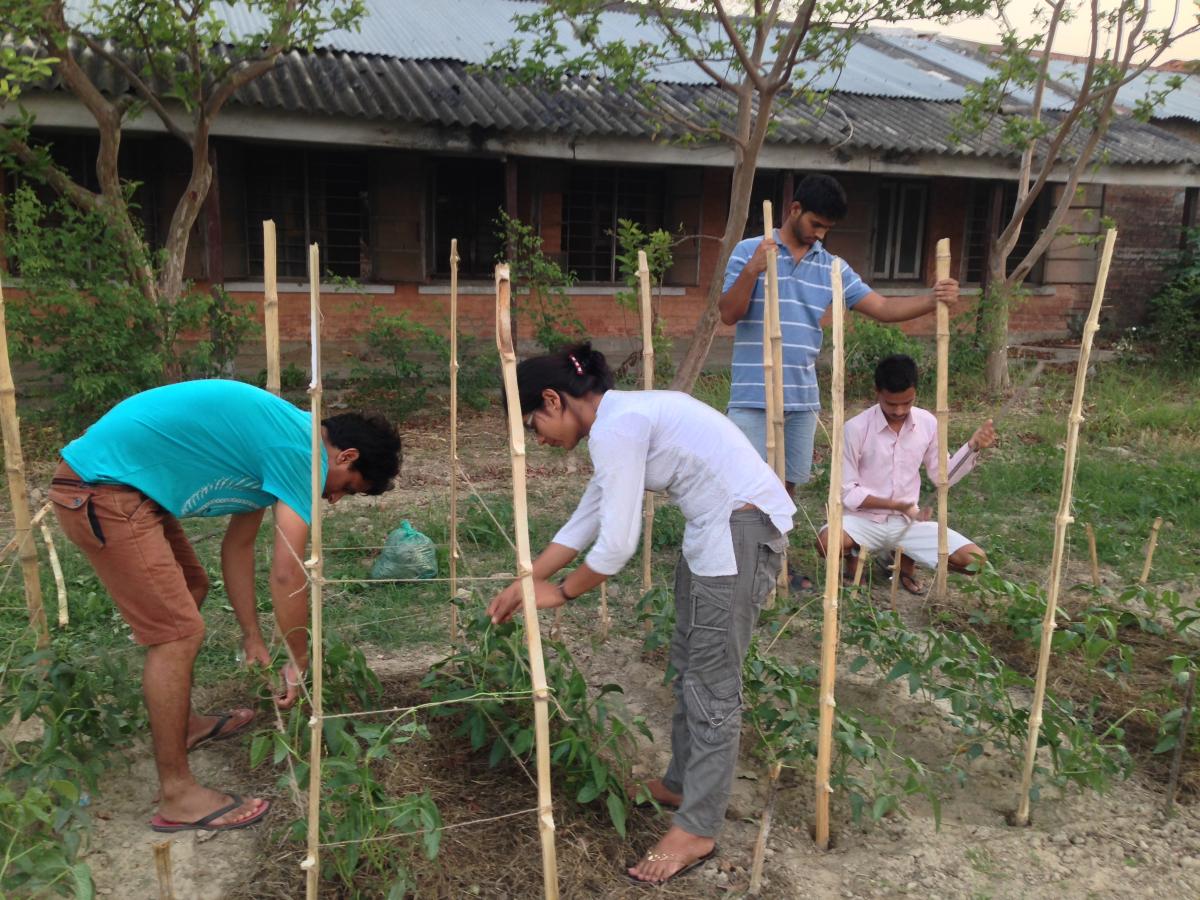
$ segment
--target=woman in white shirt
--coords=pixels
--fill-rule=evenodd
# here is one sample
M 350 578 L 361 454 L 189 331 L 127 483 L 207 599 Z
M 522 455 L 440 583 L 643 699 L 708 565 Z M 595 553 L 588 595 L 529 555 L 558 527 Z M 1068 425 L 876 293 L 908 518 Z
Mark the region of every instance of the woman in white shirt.
M 742 667 L 757 616 L 778 575 L 795 507 L 783 486 L 739 429 L 722 414 L 688 395 L 669 391 L 617 391 L 603 355 L 586 343 L 522 362 L 516 370 L 522 415 L 541 443 L 570 449 L 587 437 L 594 471 L 576 511 L 532 564 L 537 608 L 554 608 L 598 586 L 625 565 L 639 547 L 643 490 L 665 491 L 683 512 L 686 524 L 675 580 L 676 623 L 669 657 L 676 671 L 671 761 L 664 776 L 647 785 L 658 802 L 678 808 L 670 831 L 627 873 L 640 882 L 663 883 L 712 857 L 733 781 L 740 736 Z M 508 621 L 521 604 L 520 584 L 517 580 L 494 598 L 488 608 L 494 622 Z M 589 546 L 584 562 L 555 584 L 548 580 Z

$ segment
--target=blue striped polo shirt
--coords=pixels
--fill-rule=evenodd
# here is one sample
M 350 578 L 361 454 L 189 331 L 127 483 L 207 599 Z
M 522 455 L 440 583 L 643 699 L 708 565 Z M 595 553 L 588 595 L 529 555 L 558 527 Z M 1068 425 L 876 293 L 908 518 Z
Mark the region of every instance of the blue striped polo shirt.
M 781 329 L 783 342 L 784 404 L 785 411 L 818 410 L 820 406 L 815 363 L 823 341 L 820 320 L 832 301 L 831 273 L 832 256 L 818 240 L 800 260 L 796 262 L 780 240 L 776 230 Z M 756 280 L 747 312 L 737 324 L 733 348 L 731 387 L 729 407 L 765 409 L 765 383 L 763 371 L 763 322 L 765 287 L 765 273 Z M 723 291 L 728 291 L 762 241 L 762 236 L 738 242 L 732 253 L 726 269 Z M 847 309 L 871 292 L 871 288 L 842 260 L 843 291 Z

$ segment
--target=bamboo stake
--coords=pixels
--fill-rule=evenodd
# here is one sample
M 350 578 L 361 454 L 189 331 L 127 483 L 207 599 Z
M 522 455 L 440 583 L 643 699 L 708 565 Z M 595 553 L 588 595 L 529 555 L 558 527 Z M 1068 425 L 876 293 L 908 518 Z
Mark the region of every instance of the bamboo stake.
M 457 594 L 457 566 L 459 558 L 457 535 L 458 467 L 457 445 L 458 397 L 457 391 L 458 357 L 458 267 L 460 260 L 457 247 L 457 239 L 452 239 L 450 253 L 450 359 L 449 368 L 450 440 L 449 444 L 450 464 L 449 527 L 449 585 L 451 601 L 449 630 L 451 645 L 458 640 L 459 628 L 457 607 L 453 601 Z
M 770 339 L 774 378 L 771 388 L 774 397 L 773 414 L 770 424 L 774 431 L 775 445 L 775 472 L 785 487 L 787 482 L 786 473 L 783 344 L 777 264 L 770 267 L 767 283 L 767 304 L 771 312 Z M 789 579 L 787 553 L 782 556 L 776 591 L 786 591 Z M 767 225 L 767 233 L 773 235 L 773 215 L 770 201 L 764 201 L 764 221 Z M 768 607 L 774 604 L 774 594 L 768 598 Z
M 937 357 L 936 390 L 936 409 L 938 448 L 937 496 L 938 536 L 938 560 L 932 599 L 944 602 L 947 596 L 948 566 L 948 420 L 949 312 L 947 305 L 936 301 L 936 335 Z M 940 281 L 949 277 L 951 259 L 949 239 L 943 238 L 937 242 L 936 269 L 936 279 Z
M 1194 668 L 1190 674 L 1183 703 L 1183 711 L 1180 722 L 1177 741 L 1173 753 L 1170 769 L 1164 811 L 1167 815 L 1171 815 L 1176 795 L 1183 756 L 1186 749 L 1193 710 L 1197 677 L 1197 672 Z
M 774 241 L 773 208 L 770 200 L 763 200 L 764 241 L 769 242 L 765 275 L 762 334 L 764 382 L 764 426 L 766 446 L 766 462 L 785 482 L 785 458 L 783 444 L 782 375 L 782 342 L 779 319 L 778 254 Z M 776 586 L 767 597 L 765 603 L 766 608 L 773 608 L 779 585 L 787 585 L 786 562 L 785 557 Z
M 607 582 L 602 582 L 599 589 L 600 593 L 600 631 L 599 638 L 600 642 L 606 641 L 610 631 L 611 625 L 611 618 L 608 611 L 607 594 Z
M 764 200 L 763 207 L 765 229 L 764 240 L 769 242 L 765 272 L 765 286 L 763 306 L 762 339 L 764 383 L 764 421 L 766 461 L 771 470 L 778 471 L 775 420 L 775 359 L 772 346 L 773 318 L 777 310 L 778 284 L 777 252 L 773 241 L 774 235 L 772 206 L 770 200 Z
M 1162 516 L 1155 519 L 1152 525 L 1143 568 L 1138 583 L 1143 585 L 1147 582 L 1151 569 L 1153 556 L 1155 551 L 1159 533 L 1163 523 Z
M 1091 522 L 1085 524 L 1089 550 L 1092 582 L 1094 587 L 1100 587 L 1101 583 L 1098 562 L 1098 558 L 1095 534 Z
M 69 623 L 69 615 L 65 580 L 50 528 L 44 522 L 39 525 L 42 536 L 46 546 L 48 558 L 56 586 L 58 605 L 58 627 L 66 627 Z
M 833 257 L 831 271 L 832 293 L 832 341 L 833 363 L 831 387 L 830 472 L 829 478 L 826 571 L 819 698 L 819 725 L 815 785 L 815 838 L 818 849 L 827 850 L 829 845 L 829 799 L 832 792 L 830 778 L 835 701 L 836 660 L 838 625 L 838 597 L 841 580 L 841 551 L 843 530 L 842 467 L 844 417 L 844 300 L 840 257 Z
M 264 265 L 264 330 L 266 349 L 267 366 L 266 389 L 277 396 L 281 393 L 280 355 L 277 279 L 277 245 L 275 224 L 273 220 L 264 220 L 262 224 L 263 230 Z
M 890 602 L 892 609 L 896 609 L 897 603 L 903 552 L 901 547 L 897 545 L 894 555 L 891 577 L 890 598 Z
M 496 340 L 502 363 L 509 432 L 510 453 L 513 475 L 514 517 L 518 572 L 521 579 L 524 618 L 534 702 L 537 782 L 539 815 L 538 824 L 541 841 L 545 899 L 556 900 L 559 895 L 552 800 L 548 716 L 549 693 L 547 687 L 533 583 L 527 508 L 525 446 L 516 373 L 516 356 L 512 337 L 510 307 L 510 270 L 507 264 L 496 265 Z
M 16 548 L 23 575 L 27 610 L 31 628 L 35 631 L 37 648 L 41 649 L 49 646 L 49 634 L 41 589 L 36 548 L 32 538 L 31 515 L 20 436 L 15 387 L 9 358 L 3 289 L 0 283 L 0 432 L 3 438 L 6 470 L 13 514 Z
M 643 349 L 643 386 L 645 390 L 654 390 L 655 365 L 653 339 L 653 322 L 651 288 L 648 261 L 645 251 L 638 251 L 638 271 Z M 644 495 L 643 514 L 642 555 L 642 593 L 648 592 L 652 586 L 652 536 L 655 511 L 654 492 L 646 491 Z
M 1038 738 L 1045 696 L 1052 636 L 1054 632 L 1067 526 L 1073 520 L 1070 511 L 1079 427 L 1083 420 L 1082 407 L 1088 364 L 1094 336 L 1099 327 L 1098 321 L 1117 233 L 1113 228 L 1107 232 L 1089 315 L 1084 326 L 1071 409 L 1069 413 L 1060 503 L 1056 517 L 1051 566 L 1034 692 L 1029 719 L 1029 729 L 1015 825 L 1027 825 L 1029 821 L 1030 793 L 1037 752 Z
M 172 843 L 169 839 L 153 844 L 153 848 L 159 893 L 159 900 L 174 900 L 175 896 L 173 886 L 172 864 L 170 851 Z
M 323 489 L 321 474 L 321 417 L 323 390 L 320 349 L 320 261 L 318 244 L 312 244 L 309 249 L 311 364 L 312 379 L 309 389 L 311 401 L 311 512 L 310 535 L 311 557 L 304 563 L 309 573 L 311 593 L 311 646 L 310 655 L 312 711 L 309 723 L 311 729 L 308 810 L 307 856 L 301 865 L 306 871 L 306 900 L 318 900 L 320 872 L 319 856 L 322 731 L 323 707 L 323 574 L 321 504 Z
M 852 586 L 856 588 L 860 586 L 866 562 L 869 558 L 869 552 L 860 549 L 856 562 L 855 571 L 852 583 Z
M 769 790 L 752 859 L 751 878 L 748 892 L 750 896 L 755 896 L 760 892 L 762 884 L 762 873 L 768 839 L 772 823 L 773 813 L 779 789 L 779 778 L 782 766 L 781 762 L 774 762 L 769 768 Z

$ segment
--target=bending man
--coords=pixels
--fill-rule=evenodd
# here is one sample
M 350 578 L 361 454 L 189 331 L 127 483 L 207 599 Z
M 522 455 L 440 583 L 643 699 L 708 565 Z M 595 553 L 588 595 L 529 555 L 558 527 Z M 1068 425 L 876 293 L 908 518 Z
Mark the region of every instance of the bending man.
M 230 738 L 249 727 L 254 710 L 241 709 L 222 716 L 200 716 L 191 707 L 192 669 L 206 630 L 199 610 L 210 581 L 177 520 L 186 516 L 231 516 L 221 547 L 222 574 L 229 600 L 241 630 L 246 664 L 270 665 L 271 658 L 258 623 L 255 592 L 254 545 L 266 507 L 273 508 L 275 536 L 270 588 L 276 620 L 290 652 L 277 702 L 282 708 L 294 704 L 308 663 L 306 576 L 303 567 L 311 513 L 311 417 L 290 403 L 239 381 L 182 382 L 148 391 L 122 401 L 64 449 L 49 495 L 65 535 L 84 552 L 140 644 L 147 646 L 143 684 L 160 784 L 160 803 L 150 826 L 158 831 L 225 830 L 253 825 L 267 815 L 269 801 L 227 794 L 201 786 L 191 773 L 186 754 L 204 741 Z M 384 492 L 400 468 L 400 437 L 384 420 L 346 413 L 322 421 L 323 497 L 333 504 L 345 494 Z

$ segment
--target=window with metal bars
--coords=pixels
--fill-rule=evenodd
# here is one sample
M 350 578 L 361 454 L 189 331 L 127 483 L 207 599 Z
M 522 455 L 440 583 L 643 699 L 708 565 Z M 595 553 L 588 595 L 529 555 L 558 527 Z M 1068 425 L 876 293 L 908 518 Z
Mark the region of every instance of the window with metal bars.
M 927 203 L 927 186 L 924 182 L 901 181 L 882 181 L 878 190 L 872 246 L 872 262 L 871 269 L 873 278 L 883 280 L 917 280 L 923 277 L 922 265 Z
M 302 279 L 307 278 L 307 247 L 312 243 L 320 244 L 322 273 L 358 279 L 369 279 L 368 232 L 368 169 L 365 153 L 309 150 L 305 148 L 260 148 L 247 154 L 246 175 L 246 221 L 248 269 L 253 276 L 263 274 L 262 220 L 275 220 L 277 240 L 277 270 L 279 278 Z
M 965 266 L 965 282 L 978 284 L 982 281 L 990 249 L 987 245 L 988 227 L 992 198 L 996 181 L 977 181 L 972 185 L 966 225 L 966 237 L 964 246 Z M 1020 261 L 1031 248 L 1044 228 L 1049 212 L 1049 190 L 1044 190 L 1023 222 L 1019 237 L 1008 261 L 1010 268 Z M 1003 184 L 998 221 L 999 228 L 1003 228 L 1015 208 L 1017 187 L 1012 181 Z M 1040 259 L 1025 279 L 1025 283 L 1038 284 L 1043 282 L 1044 264 Z
M 429 270 L 436 276 L 449 276 L 449 250 L 451 239 L 458 239 L 459 273 L 461 277 L 487 278 L 492 275 L 497 257 L 503 245 L 497 220 L 505 204 L 504 164 L 497 160 L 475 159 L 444 159 L 436 163 L 432 196 L 432 227 L 433 239 L 430 245 Z
M 616 258 L 618 219 L 632 220 L 649 231 L 663 226 L 665 202 L 665 175 L 659 169 L 576 166 L 571 169 L 563 202 L 563 244 L 569 269 L 575 272 L 581 282 L 616 282 L 618 278 Z

